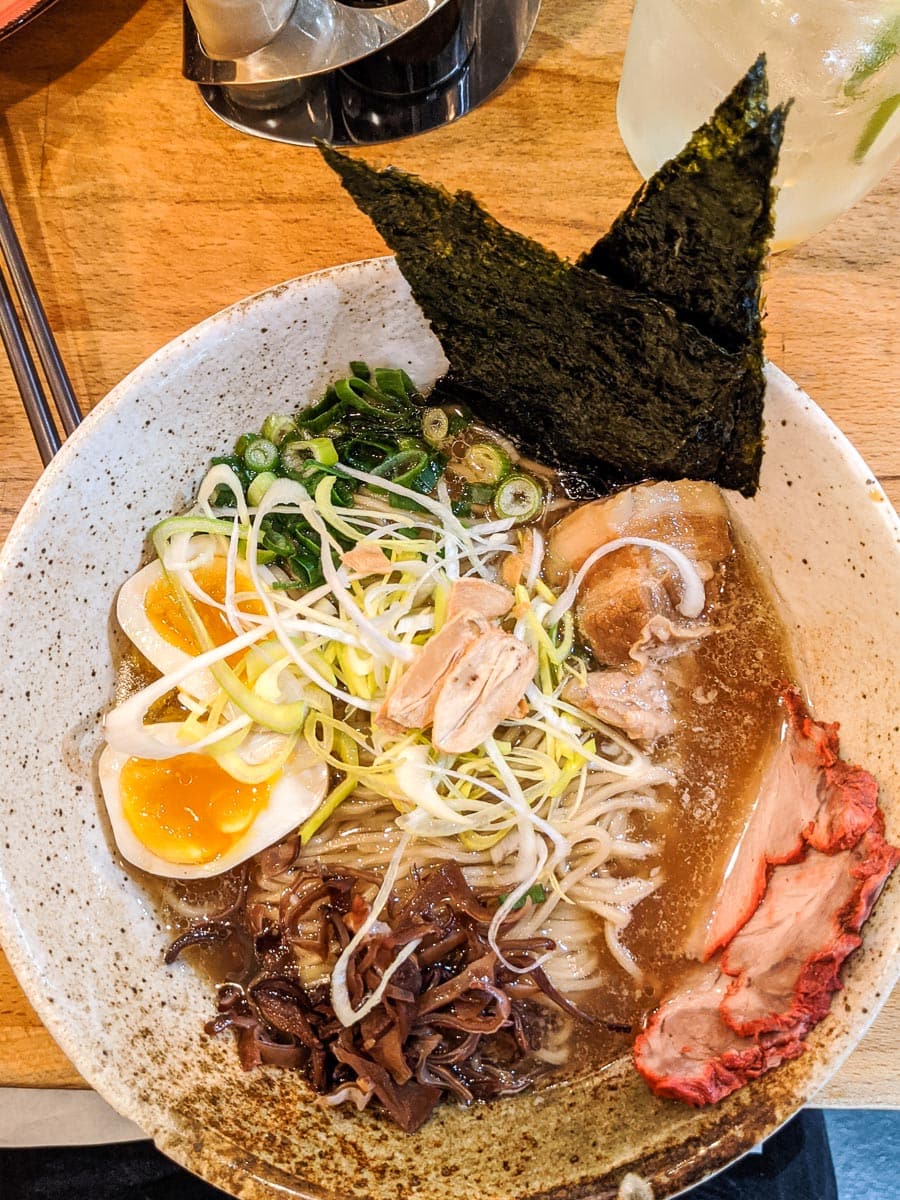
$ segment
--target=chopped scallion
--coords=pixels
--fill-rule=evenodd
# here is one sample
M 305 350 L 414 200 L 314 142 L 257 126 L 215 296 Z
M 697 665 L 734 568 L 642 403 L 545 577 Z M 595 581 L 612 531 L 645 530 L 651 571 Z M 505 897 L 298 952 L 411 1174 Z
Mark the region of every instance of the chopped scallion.
M 545 889 L 542 884 L 536 882 L 512 907 L 512 911 L 516 911 L 522 909 L 527 901 L 529 900 L 536 904 L 544 902 L 547 898 L 547 894 Z M 503 903 L 510 893 L 506 893 L 499 896 L 500 903 Z
M 244 433 L 238 437 L 235 446 L 235 455 L 243 461 L 243 456 L 246 450 L 252 442 L 257 440 L 261 436 L 256 433 Z
M 543 506 L 544 497 L 541 487 L 532 477 L 517 473 L 506 478 L 497 490 L 494 497 L 494 508 L 500 518 L 512 518 L 519 522 L 530 520 L 539 514 Z
M 449 434 L 449 418 L 446 412 L 440 408 L 429 408 L 424 411 L 422 422 L 422 432 L 425 439 L 432 446 L 440 446 Z
M 270 414 L 265 420 L 261 428 L 262 437 L 279 446 L 291 434 L 296 432 L 296 425 L 294 419 L 288 415 L 278 414 Z
M 243 459 L 245 467 L 254 474 L 272 471 L 278 462 L 278 449 L 270 440 L 261 437 L 251 442 L 243 452 Z
M 468 447 L 460 463 L 453 464 L 455 473 L 460 474 L 471 483 L 491 484 L 496 485 L 511 471 L 510 457 L 498 445 L 487 442 L 481 442 Z
M 247 501 L 253 507 L 258 506 L 269 489 L 276 480 L 276 475 L 270 471 L 264 471 L 254 477 L 247 490 Z
M 291 537 L 269 528 L 264 530 L 262 540 L 265 547 L 282 557 L 289 557 L 297 551 L 297 544 Z
M 473 484 L 469 486 L 471 502 L 477 505 L 489 505 L 493 500 L 495 492 L 495 486 L 491 484 Z

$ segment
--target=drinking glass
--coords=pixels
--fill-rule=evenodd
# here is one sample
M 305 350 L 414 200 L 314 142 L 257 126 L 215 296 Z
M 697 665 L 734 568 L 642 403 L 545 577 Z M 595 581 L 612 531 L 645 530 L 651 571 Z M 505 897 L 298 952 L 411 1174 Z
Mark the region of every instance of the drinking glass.
M 783 249 L 812 235 L 852 205 L 884 176 L 900 153 L 900 0 L 636 0 L 618 95 L 617 113 L 621 135 L 637 168 L 646 178 L 681 148 L 762 51 L 766 51 L 771 103 L 793 98 L 777 175 L 774 250 Z

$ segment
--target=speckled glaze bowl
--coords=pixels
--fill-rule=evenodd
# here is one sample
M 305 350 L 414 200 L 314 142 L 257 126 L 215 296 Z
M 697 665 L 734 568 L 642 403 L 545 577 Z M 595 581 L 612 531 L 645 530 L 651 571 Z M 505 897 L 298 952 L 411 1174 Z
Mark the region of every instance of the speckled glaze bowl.
M 224 1190 L 253 1200 L 285 1196 L 337 1200 L 553 1200 L 615 1196 L 628 1171 L 650 1180 L 658 1200 L 712 1173 L 756 1143 L 816 1092 L 860 1038 L 895 981 L 900 920 L 900 878 L 886 888 L 828 1018 L 814 1031 L 810 1052 L 708 1111 L 654 1099 L 626 1059 L 597 1074 L 471 1111 L 448 1105 L 411 1138 L 378 1117 L 320 1110 L 301 1080 L 275 1069 L 242 1073 L 231 1038 L 207 1039 L 201 1030 L 211 1008 L 208 986 L 185 964 L 163 967 L 166 938 L 140 882 L 117 861 L 103 812 L 95 775 L 100 719 L 114 692 L 111 615 L 117 588 L 141 563 L 147 531 L 160 517 L 186 506 L 209 458 L 272 410 L 295 408 L 355 358 L 405 367 L 424 386 L 444 369 L 443 356 L 391 258 L 340 267 L 274 288 L 212 318 L 161 350 L 116 388 L 73 435 L 34 489 L 0 557 L 0 620 L 8 635 L 2 674 L 2 837 L 0 841 L 0 932 L 4 949 L 39 1015 L 81 1073 L 116 1108 L 139 1124 L 167 1154 Z M 847 440 L 782 373 L 770 367 L 767 406 L 768 444 L 761 489 L 754 501 L 733 501 L 782 594 L 813 702 L 822 716 L 840 720 L 843 751 L 879 776 L 891 836 L 900 835 L 900 780 L 891 741 L 900 695 L 894 652 L 900 642 L 898 521 L 883 493 Z

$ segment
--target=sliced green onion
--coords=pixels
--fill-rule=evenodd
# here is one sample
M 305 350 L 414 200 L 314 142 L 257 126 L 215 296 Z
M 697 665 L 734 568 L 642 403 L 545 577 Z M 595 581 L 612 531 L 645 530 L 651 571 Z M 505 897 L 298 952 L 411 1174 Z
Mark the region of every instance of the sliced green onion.
M 448 435 L 450 423 L 447 413 L 442 408 L 429 408 L 424 411 L 422 422 L 422 432 L 425 439 L 429 444 L 436 447 L 441 445 Z
M 254 507 L 258 506 L 266 492 L 276 480 L 276 475 L 270 471 L 264 471 L 254 477 L 250 483 L 247 490 L 247 500 L 250 505 Z
M 453 407 L 443 410 L 448 413 L 449 427 L 449 435 L 454 436 L 466 429 L 472 422 L 471 414 L 466 410 L 460 407 Z
M 404 391 L 384 391 L 360 379 L 337 381 L 333 386 L 344 411 L 355 411 L 375 418 L 387 425 L 397 426 L 398 422 L 404 423 L 409 420 L 414 410 Z M 310 423 L 310 428 L 315 428 L 315 423 Z
M 509 474 L 511 467 L 509 456 L 498 445 L 484 442 L 469 446 L 461 462 L 454 464 L 455 473 L 460 474 L 471 483 L 496 484 Z
M 280 448 L 280 461 L 281 467 L 286 473 L 297 474 L 301 472 L 304 466 L 310 459 L 310 454 L 308 448 L 308 441 L 298 438 L 292 438 L 285 441 Z
M 512 906 L 511 911 L 516 911 L 522 909 L 527 901 L 529 900 L 536 904 L 544 902 L 547 898 L 547 891 L 541 883 L 536 883 Z M 501 904 L 506 900 L 510 893 L 500 894 L 498 899 Z
M 226 465 L 234 472 L 245 491 L 249 482 L 248 473 L 244 466 L 243 459 L 234 454 L 226 456 L 215 456 L 211 461 L 211 467 Z M 213 504 L 218 507 L 234 508 L 238 501 L 231 487 L 225 484 L 220 484 L 212 495 L 211 499 Z
M 261 437 L 250 443 L 243 452 L 243 459 L 245 467 L 254 474 L 271 471 L 278 464 L 278 448 L 269 440 Z
M 307 439 L 292 438 L 284 442 L 280 451 L 281 466 L 284 471 L 295 474 L 302 472 L 311 459 L 323 466 L 334 466 L 338 461 L 339 457 L 332 440 L 326 436 Z
M 473 490 L 470 484 L 463 483 L 461 487 L 457 498 L 451 501 L 451 510 L 456 517 L 467 518 L 471 517 L 472 513 L 472 494 Z
M 531 520 L 539 514 L 543 506 L 543 492 L 539 484 L 532 478 L 523 474 L 515 474 L 507 477 L 496 491 L 494 498 L 494 508 L 500 518 L 512 518 L 519 522 Z
M 261 429 L 262 437 L 278 446 L 291 434 L 296 432 L 296 424 L 293 417 L 282 414 L 270 414 L 265 420 Z
M 385 459 L 380 465 L 372 469 L 370 473 L 375 476 L 387 478 L 404 487 L 411 487 L 414 480 L 426 469 L 429 464 L 428 456 L 424 449 L 411 449 L 401 450 Z
M 336 421 L 342 414 L 344 410 L 344 405 L 339 399 L 333 385 L 329 385 L 322 400 L 300 411 L 297 415 L 295 421 L 298 427 L 316 432 L 320 431 Z
M 496 488 L 491 484 L 471 484 L 469 487 L 470 496 L 472 504 L 483 505 L 490 504 L 493 500 Z
M 328 437 L 321 437 L 308 440 L 308 444 L 315 460 L 324 466 L 334 466 L 340 460 L 332 440 Z
M 254 441 L 258 440 L 260 435 L 256 433 L 246 433 L 239 436 L 235 445 L 235 455 L 243 461 L 243 456 L 246 450 Z
M 406 372 L 401 369 L 385 368 L 377 368 L 374 372 L 374 384 L 378 390 L 403 402 L 407 401 L 416 394 L 415 386 Z
M 266 549 L 270 550 L 280 557 L 289 557 L 297 552 L 298 547 L 294 539 L 276 530 L 265 528 L 262 534 L 261 540 Z
M 240 476 L 244 473 L 244 466 L 242 457 L 238 455 L 220 455 L 212 458 L 211 462 L 211 466 L 222 465 L 228 466 Z

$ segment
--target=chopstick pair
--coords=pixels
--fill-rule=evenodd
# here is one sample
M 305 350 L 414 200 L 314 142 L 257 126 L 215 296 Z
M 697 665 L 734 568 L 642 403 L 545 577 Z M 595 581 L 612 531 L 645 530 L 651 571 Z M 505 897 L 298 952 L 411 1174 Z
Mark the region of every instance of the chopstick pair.
M 13 299 L 13 291 L 17 299 L 65 435 L 70 434 L 81 421 L 82 416 L 4 199 L 0 195 L 0 254 L 6 271 L 0 270 L 0 334 L 44 467 L 60 448 L 62 440 L 27 338 Z

